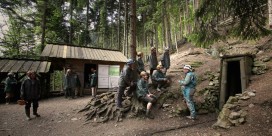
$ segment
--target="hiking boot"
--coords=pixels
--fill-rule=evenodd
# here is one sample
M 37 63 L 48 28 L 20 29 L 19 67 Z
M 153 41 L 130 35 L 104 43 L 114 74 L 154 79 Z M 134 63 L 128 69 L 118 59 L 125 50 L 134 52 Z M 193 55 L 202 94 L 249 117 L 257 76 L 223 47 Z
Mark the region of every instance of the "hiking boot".
M 146 113 L 146 117 L 150 119 L 154 119 L 154 116 L 150 113 L 151 112 L 147 110 Z
M 37 116 L 35 117 L 40 117 L 40 116 L 37 112 L 38 108 L 33 108 L 33 115 Z
M 33 114 L 37 117 L 42 117 L 40 115 L 36 113 L 37 114 Z
M 195 120 L 195 117 L 190 116 L 186 116 L 186 118 L 193 120 Z
M 26 117 L 26 120 L 29 121 L 32 119 L 30 117 Z

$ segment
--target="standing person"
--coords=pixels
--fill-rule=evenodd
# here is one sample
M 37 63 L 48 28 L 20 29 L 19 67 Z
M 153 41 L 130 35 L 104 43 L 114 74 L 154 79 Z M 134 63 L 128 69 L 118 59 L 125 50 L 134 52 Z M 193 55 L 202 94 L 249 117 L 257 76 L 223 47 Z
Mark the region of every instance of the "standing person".
M 76 71 L 74 76 L 76 84 L 75 93 L 76 98 L 78 96 L 82 96 L 81 85 L 78 74 Z
M 21 92 L 20 96 L 22 100 L 25 100 L 26 102 L 25 109 L 25 113 L 27 117 L 27 120 L 30 120 L 30 111 L 31 103 L 33 103 L 33 115 L 37 116 L 35 117 L 40 117 L 40 116 L 37 112 L 39 105 L 38 101 L 40 97 L 41 91 L 40 82 L 36 77 L 36 73 L 32 71 L 28 71 L 27 73 L 27 77 L 22 83 L 20 92 Z
M 164 76 L 166 75 L 162 72 L 163 68 L 162 65 L 158 65 L 157 68 L 158 69 L 154 71 L 152 77 L 151 76 L 152 82 L 152 84 L 155 86 L 157 86 L 157 89 L 155 89 L 159 92 L 162 90 L 160 89 L 164 89 L 164 91 L 170 82 L 171 81 Z
M 139 52 L 137 53 L 138 59 L 137 58 L 138 68 L 137 69 L 139 74 L 143 71 L 145 71 L 144 64 L 143 59 L 142 61 L 143 53 L 141 52 Z
M 196 113 L 194 104 L 193 100 L 193 96 L 195 91 L 196 83 L 197 79 L 195 74 L 192 70 L 191 66 L 190 65 L 186 65 L 183 67 L 183 71 L 185 74 L 185 78 L 184 80 L 180 80 L 178 81 L 182 87 L 182 92 L 188 108 L 190 111 L 190 116 L 187 116 L 187 118 L 191 119 L 195 119 L 196 117 Z
M 152 75 L 154 70 L 156 70 L 156 65 L 157 67 L 158 63 L 156 52 L 156 48 L 155 47 L 151 47 L 151 53 L 149 57 L 149 61 L 150 71 L 150 75 Z
M 6 75 L 8 76 L 5 81 L 5 86 L 4 91 L 6 94 L 5 98 L 6 100 L 6 104 L 9 104 L 14 95 L 16 87 L 17 82 L 15 78 L 14 79 L 14 74 L 11 72 Z
M 96 97 L 97 91 L 98 78 L 97 73 L 95 68 L 91 68 L 91 74 L 89 75 L 89 79 L 92 95 L 94 97 Z
M 152 105 L 152 104 L 156 102 L 156 96 L 149 92 L 148 87 L 148 74 L 144 71 L 143 70 L 140 74 L 141 78 L 142 79 L 138 80 L 137 85 L 137 96 L 140 101 L 147 102 L 146 118 L 147 117 L 151 119 L 155 118 L 154 117 L 150 112 Z
M 120 76 L 118 83 L 119 87 L 119 89 L 117 93 L 117 97 L 116 101 L 117 103 L 117 107 L 120 108 L 122 107 L 122 97 L 124 94 L 125 89 L 128 87 L 129 87 L 128 92 L 128 94 L 131 94 L 134 90 L 135 92 L 137 81 L 137 79 L 135 77 L 138 75 L 136 74 L 135 76 L 136 70 L 134 69 L 135 67 L 134 60 L 130 59 L 127 62 L 127 68 L 126 66 Z
M 67 69 L 67 70 L 64 81 L 65 96 L 65 98 L 72 97 L 70 98 L 74 98 L 75 92 L 74 94 L 74 90 L 73 92 L 75 86 L 74 79 L 73 74 L 72 76 L 72 71 L 71 69 Z
M 165 50 L 163 54 L 161 59 L 161 63 L 164 68 L 164 73 L 166 76 L 166 73 L 170 66 L 170 59 L 169 52 L 169 48 L 165 48 Z

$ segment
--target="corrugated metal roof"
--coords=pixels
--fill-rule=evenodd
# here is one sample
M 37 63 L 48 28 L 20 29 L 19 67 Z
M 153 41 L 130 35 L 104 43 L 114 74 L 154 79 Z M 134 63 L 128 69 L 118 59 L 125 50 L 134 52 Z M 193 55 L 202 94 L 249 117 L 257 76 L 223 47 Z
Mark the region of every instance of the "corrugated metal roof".
M 59 58 L 63 58 L 82 59 L 95 60 L 106 61 L 121 62 L 125 62 L 127 61 L 127 57 L 122 54 L 121 52 L 117 51 L 108 50 L 91 48 L 87 47 L 83 47 L 64 45 L 47 44 L 44 49 L 41 55 L 42 57 Z
M 51 62 L 45 61 L 27 60 L 21 60 L 5 59 L 1 59 L 0 62 L 0 72 L 22 72 L 22 73 L 26 72 L 30 70 L 34 71 L 38 73 L 47 73 L 49 71 L 51 64 Z

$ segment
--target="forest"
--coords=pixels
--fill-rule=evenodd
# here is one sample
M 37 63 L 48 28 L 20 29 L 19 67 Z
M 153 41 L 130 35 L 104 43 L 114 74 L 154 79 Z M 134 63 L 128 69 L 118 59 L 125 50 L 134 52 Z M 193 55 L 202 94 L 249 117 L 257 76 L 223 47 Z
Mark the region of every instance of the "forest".
M 267 28 L 268 14 L 268 0 L 227 0 L 222 2 L 221 0 L 0 0 L 0 6 L 1 20 L 0 31 L 3 35 L 0 40 L 1 48 L 4 57 L 10 57 L 23 58 L 28 57 L 37 58 L 40 53 L 47 43 L 62 43 L 81 46 L 111 49 L 121 51 L 128 57 L 134 58 L 136 49 L 149 55 L 150 46 L 155 46 L 160 50 L 167 47 L 172 51 L 176 51 L 179 44 L 188 41 L 200 47 L 207 48 L 213 43 L 218 40 L 225 41 L 226 38 L 233 37 L 245 40 L 257 39 L 262 36 L 268 35 L 271 31 Z

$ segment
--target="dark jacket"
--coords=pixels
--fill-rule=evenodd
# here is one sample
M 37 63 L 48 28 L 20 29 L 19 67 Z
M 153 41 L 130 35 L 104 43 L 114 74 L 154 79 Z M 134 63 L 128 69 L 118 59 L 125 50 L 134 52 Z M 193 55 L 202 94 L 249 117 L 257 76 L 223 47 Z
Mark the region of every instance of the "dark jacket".
M 170 59 L 169 52 L 164 52 L 161 59 L 161 63 L 164 68 L 169 69 L 170 65 Z
M 137 96 L 138 98 L 146 96 L 148 93 L 149 95 L 148 86 L 148 82 L 143 79 L 139 79 L 141 80 L 138 80 L 137 85 L 137 92 L 136 90 Z
M 16 87 L 15 89 L 17 83 L 16 79 L 12 77 L 7 77 L 5 81 L 5 87 L 4 92 L 10 93 L 15 91 Z
M 126 87 L 131 85 L 131 82 L 135 83 L 135 86 L 138 80 L 138 74 L 136 70 L 132 70 L 130 67 L 126 66 L 126 68 L 125 66 L 121 74 L 119 79 L 118 84 L 120 86 Z
M 157 83 L 161 81 L 165 81 L 166 77 L 165 76 L 162 72 L 163 71 L 160 71 L 156 70 L 155 72 L 154 70 L 152 77 L 151 76 L 152 82 L 153 82 Z
M 89 78 L 90 86 L 92 87 L 96 87 L 98 82 L 98 77 L 96 72 L 95 72 L 91 74 L 90 73 Z
M 25 99 L 26 100 L 34 100 L 39 98 L 41 93 L 40 81 L 38 79 L 32 80 L 29 78 L 28 78 L 24 80 L 21 86 L 21 97 Z
M 156 69 L 156 68 L 158 64 L 158 62 L 156 52 L 155 52 L 151 53 L 151 55 L 149 57 L 149 64 L 150 68 L 155 69 Z
M 137 61 L 138 65 L 138 71 L 139 73 L 143 71 L 145 71 L 144 66 L 144 65 L 143 61 L 141 57 L 139 57 Z
M 71 89 L 76 87 L 76 81 L 73 75 L 72 74 L 68 75 L 70 74 L 66 74 L 64 80 L 64 89 Z

